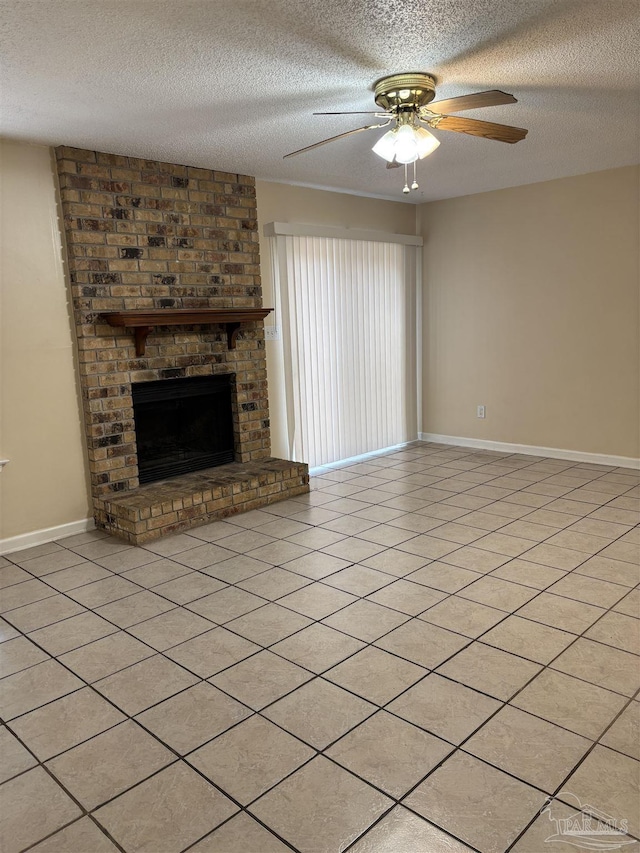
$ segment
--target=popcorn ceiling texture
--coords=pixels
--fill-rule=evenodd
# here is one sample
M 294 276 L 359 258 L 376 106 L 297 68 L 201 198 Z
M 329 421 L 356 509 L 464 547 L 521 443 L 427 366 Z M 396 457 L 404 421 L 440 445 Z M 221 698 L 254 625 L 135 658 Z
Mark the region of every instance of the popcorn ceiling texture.
M 158 327 L 149 335 L 144 356 L 136 357 L 132 331 L 107 325 L 103 312 L 155 308 L 249 308 L 262 306 L 254 178 L 246 176 L 59 146 L 56 150 L 76 330 L 94 512 L 97 525 L 137 543 L 308 490 L 306 465 L 270 459 L 270 439 L 263 323 L 244 324 L 238 334 L 236 350 L 228 350 L 225 331 L 221 325 Z M 217 468 L 218 475 L 190 475 L 156 484 L 139 487 L 131 386 L 135 382 L 216 374 L 234 372 L 233 411 L 236 464 Z
M 0 46 L 4 87 L 0 132 L 10 138 L 54 145 L 63 144 L 255 175 L 258 179 L 320 186 L 416 203 L 618 167 L 638 162 L 638 0 L 361 0 L 355 4 L 331 0 L 125 0 L 3 0 Z M 372 84 L 383 75 L 416 70 L 435 74 L 439 99 L 495 88 L 514 93 L 518 104 L 468 112 L 466 116 L 529 128 L 528 139 L 513 146 L 437 130 L 442 145 L 419 166 L 420 190 L 403 197 L 401 177 L 370 151 L 381 130 L 357 134 L 285 161 L 285 153 L 376 120 L 374 116 L 312 116 L 313 111 L 374 110 Z

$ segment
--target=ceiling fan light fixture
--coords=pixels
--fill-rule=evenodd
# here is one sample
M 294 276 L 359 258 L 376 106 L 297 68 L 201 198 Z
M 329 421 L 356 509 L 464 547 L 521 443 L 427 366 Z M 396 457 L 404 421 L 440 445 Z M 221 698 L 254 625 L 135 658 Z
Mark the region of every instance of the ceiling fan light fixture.
M 440 141 L 432 134 L 422 127 L 419 127 L 414 129 L 415 136 L 417 141 L 418 155 L 421 160 L 435 151 L 440 146 Z
M 397 162 L 405 164 L 413 162 L 419 158 L 419 151 L 417 138 L 413 127 L 407 124 L 403 124 L 396 132 L 395 157 Z
M 390 130 L 381 137 L 372 148 L 372 151 L 388 162 L 392 162 L 395 156 L 396 136 L 396 130 Z

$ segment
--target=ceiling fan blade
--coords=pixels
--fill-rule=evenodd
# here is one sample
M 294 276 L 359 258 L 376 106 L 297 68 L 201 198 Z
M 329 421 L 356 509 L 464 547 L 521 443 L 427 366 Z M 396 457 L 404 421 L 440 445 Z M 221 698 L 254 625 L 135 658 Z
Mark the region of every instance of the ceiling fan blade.
M 390 122 L 386 122 L 382 124 L 370 125 L 357 128 L 336 135 L 313 144 L 297 150 L 288 154 L 284 155 L 283 159 L 311 150 L 328 143 L 348 136 L 363 131 L 380 128 L 387 126 Z
M 475 93 L 434 102 L 430 103 L 426 109 L 438 113 L 448 113 L 499 105 L 503 105 L 513 103 L 517 103 L 517 99 L 513 95 L 497 90 L 491 90 L 483 92 Z
M 376 111 L 357 111 L 335 112 L 315 112 L 311 115 L 384 115 L 386 111 L 382 110 Z
M 513 144 L 525 138 L 528 132 L 526 129 L 482 121 L 446 115 L 428 124 L 438 130 L 447 130 Z
M 386 168 L 389 169 L 399 168 L 402 165 L 399 163 L 394 159 L 393 161 L 389 162 L 387 162 Z

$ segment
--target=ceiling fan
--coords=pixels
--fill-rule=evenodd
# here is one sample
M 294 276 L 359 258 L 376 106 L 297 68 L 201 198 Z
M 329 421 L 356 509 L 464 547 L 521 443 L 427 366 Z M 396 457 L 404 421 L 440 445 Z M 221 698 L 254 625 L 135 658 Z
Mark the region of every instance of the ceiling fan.
M 449 115 L 446 113 L 514 103 L 518 100 L 512 95 L 496 90 L 470 94 L 434 102 L 435 92 L 435 80 L 430 74 L 417 72 L 386 76 L 374 83 L 374 100 L 381 109 L 377 111 L 333 112 L 313 113 L 319 115 L 368 114 L 386 120 L 382 123 L 368 125 L 347 131 L 287 154 L 285 158 L 294 156 L 350 135 L 364 131 L 393 126 L 377 141 L 372 150 L 387 161 L 387 168 L 404 166 L 405 182 L 403 190 L 405 194 L 418 187 L 416 176 L 416 162 L 432 153 L 441 143 L 425 127 L 462 133 L 513 144 L 525 138 L 527 129 Z M 409 188 L 407 170 L 408 164 L 413 164 L 413 182 Z

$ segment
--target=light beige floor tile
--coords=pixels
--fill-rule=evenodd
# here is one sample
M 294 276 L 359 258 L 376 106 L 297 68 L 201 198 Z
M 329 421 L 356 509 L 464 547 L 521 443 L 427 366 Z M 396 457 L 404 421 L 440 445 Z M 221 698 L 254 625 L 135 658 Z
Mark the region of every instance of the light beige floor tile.
M 21 631 L 30 632 L 83 612 L 85 608 L 61 594 L 55 595 L 10 611 L 4 614 L 6 620 Z M 10 587 L 9 591 L 15 588 Z
M 173 609 L 175 605 L 159 595 L 145 590 L 110 603 L 96 609 L 95 613 L 122 628 L 128 628 L 134 625 Z
M 198 636 L 166 651 L 166 656 L 203 678 L 208 678 L 260 650 L 259 646 L 223 628 L 217 628 Z
M 256 715 L 241 723 L 189 755 L 189 762 L 225 792 L 243 804 L 248 804 L 295 770 L 316 754 L 313 750 L 276 726 Z
M 529 539 L 508 535 L 501 531 L 490 533 L 474 542 L 474 547 L 481 550 L 485 550 L 492 553 L 505 555 L 511 557 L 517 557 L 529 550 L 534 543 Z
M 262 651 L 210 678 L 210 682 L 255 710 L 259 710 L 312 678 L 313 674 L 269 651 Z
M 437 528 L 432 535 L 425 534 L 419 535 L 399 545 L 398 549 L 414 555 L 433 560 L 440 559 L 454 551 L 460 548 L 460 544 L 450 542 L 436 538 Z
M 463 745 L 465 750 L 534 786 L 552 794 L 592 746 L 591 741 L 513 707 L 505 706 Z
M 0 619 L 0 643 L 4 643 L 8 640 L 13 639 L 20 636 L 19 632 L 3 619 Z
M 574 570 L 589 557 L 583 552 L 578 551 L 544 543 L 537 545 L 526 553 L 526 560 L 548 566 L 568 571 Z
M 82 563 L 86 562 L 83 556 L 65 549 L 35 558 L 26 559 L 23 551 L 14 557 L 14 561 L 20 566 L 36 577 L 43 577 L 48 574 Z
M 289 538 L 293 536 L 311 530 L 311 526 L 285 518 L 280 518 L 262 525 L 259 528 L 255 528 L 256 532 L 278 539 Z
M 640 702 L 632 701 L 601 739 L 601 743 L 640 761 Z
M 14 735 L 9 732 L 3 725 L 0 729 L 0 755 L 2 755 L 2 762 L 0 765 L 0 784 L 22 772 L 29 769 L 37 764 L 37 760 L 33 756 L 20 742 Z
M 272 651 L 291 661 L 312 671 L 319 673 L 335 665 L 363 647 L 363 643 L 324 625 L 313 624 L 301 631 L 277 643 L 271 647 Z
M 11 561 L 19 564 L 38 557 L 63 552 L 63 548 L 60 544 L 53 542 L 47 542 L 18 551 L 11 554 Z
M 327 585 L 321 582 L 315 582 L 279 599 L 278 603 L 312 619 L 319 620 L 356 601 L 357 597 L 351 594 Z
M 212 543 L 202 544 L 200 540 L 196 540 L 199 546 L 171 555 L 173 560 L 195 570 L 202 570 L 224 561 L 235 556 L 236 552 Z
M 83 817 L 53 835 L 30 849 L 36 853 L 88 853 L 117 853 L 117 848 L 89 817 Z
M 602 537 L 611 542 L 629 531 L 633 526 L 633 524 L 623 524 L 599 519 L 592 516 L 593 517 L 582 519 L 574 524 L 567 532 L 574 532 L 595 537 Z
M 536 596 L 537 590 L 522 585 L 499 579 L 492 575 L 485 575 L 459 591 L 458 596 L 489 606 L 509 612 L 513 612 Z
M 47 762 L 47 766 L 55 776 L 86 809 L 91 810 L 126 790 L 175 760 L 175 755 L 134 722 L 128 720 Z
M 171 580 L 154 587 L 154 593 L 180 605 L 188 603 L 224 588 L 225 584 L 223 582 L 197 571 L 193 572 Z
M 362 561 L 362 565 L 399 577 L 402 577 L 426 565 L 431 561 L 427 558 L 390 548 Z
M 564 788 L 578 798 L 587 811 L 594 809 L 612 816 L 619 820 L 627 820 L 629 833 L 634 836 L 640 835 L 640 810 L 638 806 L 640 791 L 640 762 L 602 746 L 597 746 L 566 782 Z M 562 793 L 558 797 L 565 799 Z M 606 784 L 601 783 L 606 779 Z
M 214 622 L 188 610 L 180 608 L 175 608 L 164 613 L 133 626 L 128 629 L 129 633 L 133 635 L 157 651 L 164 651 L 199 635 L 211 630 Z
M 349 561 L 319 551 L 317 552 L 312 552 L 288 562 L 286 565 L 287 570 L 301 575 L 306 578 L 319 580 L 333 574 L 349 565 Z
M 439 762 L 454 749 L 450 744 L 384 711 L 380 711 L 347 734 L 327 750 L 327 755 L 349 770 L 395 798 L 402 797 Z
M 366 597 L 368 600 L 399 611 L 411 616 L 415 616 L 442 600 L 446 595 L 438 590 L 428 588 L 421 584 L 416 584 L 406 579 L 400 579 Z
M 292 634 L 311 623 L 310 619 L 274 603 L 270 603 L 262 607 L 237 618 L 226 624 L 227 629 L 261 645 L 268 646 Z
M 496 700 L 433 673 L 392 702 L 388 707 L 389 711 L 457 745 L 477 728 L 493 713 L 500 707 L 500 703 Z
M 7 721 L 78 689 L 83 686 L 83 682 L 56 661 L 49 660 L 2 679 L 0 693 L 0 716 Z
M 574 818 L 567 826 L 571 827 L 573 821 L 577 821 L 580 828 L 594 825 L 594 820 L 588 814 L 576 811 L 576 804 L 570 807 L 559 801 L 554 799 L 543 809 L 541 814 L 523 836 L 512 849 L 511 853 L 563 853 L 567 853 L 568 848 L 581 853 L 594 849 L 591 844 L 587 847 L 581 844 L 577 847 L 580 842 L 576 835 L 562 834 L 562 825 L 558 826 L 552 821 L 560 821 Z M 632 845 L 632 839 L 628 836 L 622 834 L 611 839 L 612 843 L 619 841 Z M 591 834 L 590 842 L 597 842 L 605 840 L 586 831 L 587 839 Z M 627 849 L 626 845 L 617 849 Z M 560 829 L 560 833 L 556 833 L 556 829 Z M 633 845 L 627 848 L 633 850 Z
M 235 533 L 220 539 L 216 540 L 218 545 L 234 552 L 239 553 L 244 553 L 269 544 L 277 540 L 272 535 L 268 535 L 263 526 L 259 529 L 255 528 L 249 530 L 237 529 Z M 277 525 L 278 522 L 271 522 Z M 304 525 L 299 526 L 304 527 Z
M 636 618 L 640 618 L 640 589 L 634 589 L 625 596 L 613 609 L 615 612 L 619 612 Z
M 35 768 L 0 786 L 0 847 L 4 853 L 16 853 L 31 845 L 82 814 L 79 808 L 42 768 Z
M 200 570 L 199 572 L 228 584 L 233 584 L 261 573 L 267 571 L 272 568 L 271 564 L 255 559 L 246 555 L 236 555 L 228 559 Z
M 575 635 L 514 615 L 512 615 L 482 636 L 482 642 L 492 646 L 539 663 L 547 664 L 563 651 L 575 639 Z
M 374 712 L 375 706 L 320 678 L 316 678 L 278 701 L 262 712 L 266 717 L 316 749 L 323 749 Z
M 252 714 L 250 710 L 208 683 L 201 683 L 168 699 L 137 716 L 140 723 L 159 737 L 163 742 L 182 755 L 186 754 Z
M 290 847 L 282 843 L 279 839 L 246 813 L 239 813 L 217 829 L 200 842 L 190 849 L 190 853 L 248 853 L 252 851 L 259 853 L 290 853 Z
M 613 584 L 572 572 L 548 588 L 549 593 L 562 596 L 600 607 L 611 607 L 621 599 L 627 593 L 627 588 L 617 584 Z
M 514 840 L 544 803 L 544 795 L 527 785 L 476 759 L 458 752 L 426 779 L 406 800 L 406 804 L 438 825 L 486 853 L 502 853 Z
M 448 564 L 471 570 L 480 573 L 487 573 L 508 562 L 510 558 L 507 556 L 476 548 L 472 546 L 466 546 L 446 555 L 442 561 Z
M 324 678 L 378 705 L 384 705 L 426 674 L 423 668 L 374 647 L 367 647 L 325 673 Z
M 115 553 L 95 558 L 95 562 L 99 565 L 119 574 L 122 572 L 153 562 L 157 560 L 157 555 L 143 548 L 134 548 L 132 549 L 119 551 Z
M 438 527 L 437 533 L 432 534 L 443 540 L 462 545 L 467 545 L 479 539 L 484 536 L 483 531 L 475 527 L 461 523 L 464 519 L 459 522 L 450 522 Z
M 87 687 L 52 702 L 13 721 L 12 725 L 17 735 L 40 760 L 44 761 L 113 726 L 125 719 L 124 715 L 117 710 L 91 689 Z
M 60 661 L 83 679 L 91 683 L 112 674 L 130 665 L 153 655 L 153 649 L 123 632 L 120 632 L 95 641 L 60 656 Z
M 240 588 L 271 601 L 278 599 L 309 584 L 310 580 L 284 568 L 273 568 L 238 583 Z
M 0 589 L 4 589 L 18 583 L 31 580 L 32 576 L 18 566 L 11 564 L 6 560 L 4 564 L 0 564 Z
M 228 536 L 233 535 L 243 529 L 232 521 L 215 521 L 208 524 L 196 527 L 191 530 L 189 534 L 195 538 L 210 542 L 218 541 Z
M 353 565 L 334 574 L 326 579 L 325 583 L 349 593 L 359 596 L 364 596 L 377 590 L 393 582 L 394 578 L 387 573 L 378 571 L 362 565 Z
M 401 806 L 397 806 L 350 848 L 350 853 L 412 853 L 471 853 L 471 848 L 454 839 L 429 823 Z
M 3 643 L 0 655 L 0 678 L 7 676 L 49 659 L 49 656 L 28 639 L 25 637 L 18 637 Z
M 35 631 L 30 634 L 30 638 L 48 651 L 52 655 L 57 656 L 98 639 L 117 632 L 118 628 L 91 612 L 85 612 Z
M 142 853 L 177 853 L 197 840 L 235 812 L 237 807 L 194 771 L 181 762 L 169 767 L 100 808 L 95 814 L 96 819 L 125 849 Z
M 575 575 L 586 575 L 607 582 L 620 584 L 629 587 L 633 587 L 640 582 L 640 567 L 627 562 L 612 559 L 608 557 L 594 556 L 578 567 L 575 571 Z
M 50 574 L 46 576 L 46 583 L 61 592 L 73 589 L 82 585 L 113 576 L 111 572 L 101 567 L 89 562 L 84 562 L 75 566 Z
M 620 613 L 610 612 L 605 615 L 586 632 L 586 637 L 635 654 L 640 656 L 640 620 Z
M 109 537 L 80 544 L 73 545 L 72 550 L 89 560 L 92 560 L 121 551 L 130 551 L 134 549 L 126 543 L 119 539 L 109 536 Z
M 468 638 L 417 619 L 412 619 L 376 642 L 376 646 L 429 669 L 434 668 L 461 649 L 469 642 Z
M 431 588 L 450 593 L 456 592 L 481 577 L 478 573 L 436 561 L 406 576 L 405 580 L 415 583 L 419 583 Z
M 162 583 L 187 574 L 191 571 L 188 567 L 168 559 L 157 559 L 157 555 L 154 561 L 137 568 L 124 572 L 121 576 L 145 588 L 152 588 Z
M 418 618 L 444 628 L 450 629 L 469 637 L 477 637 L 507 617 L 506 612 L 455 596 L 451 596 L 425 611 Z
M 354 515 L 343 515 L 327 521 L 322 528 L 334 533 L 341 534 L 341 539 L 356 536 L 362 534 L 376 526 L 376 522 L 363 519 Z
M 324 853 L 328 850 L 344 850 L 353 841 L 393 803 L 388 798 L 323 757 L 318 757 L 258 800 L 249 810 L 302 853 Z M 344 808 L 344 803 L 349 803 L 349 809 Z
M 640 687 L 640 661 L 637 656 L 581 637 L 551 664 L 552 668 L 605 688 L 630 696 Z
M 287 539 L 294 544 L 313 549 L 321 549 L 337 542 L 344 538 L 343 534 L 320 528 L 307 527 L 306 531 L 293 535 Z M 288 566 L 289 570 L 292 567 Z
M 471 646 L 463 650 L 439 669 L 442 674 L 499 699 L 506 701 L 528 681 L 541 670 L 539 665 L 475 641 Z
M 365 642 L 372 642 L 409 619 L 407 615 L 368 601 L 357 601 L 323 620 L 323 624 L 327 625 Z
M 517 557 L 493 571 L 490 576 L 514 582 L 540 590 L 545 589 L 567 574 L 562 570 L 534 563 Z
M 386 507 L 378 507 L 377 509 L 388 512 L 397 513 L 396 517 L 389 520 L 390 526 L 396 527 L 417 534 L 423 534 L 435 529 L 443 527 L 445 523 L 443 519 L 428 518 L 427 516 L 416 513 L 402 513 L 398 510 L 393 510 Z
M 379 553 L 384 550 L 384 546 L 374 543 L 369 542 L 350 536 L 323 549 L 323 552 L 347 561 L 352 563 L 361 562 Z
M 533 542 L 542 542 L 557 533 L 557 528 L 538 523 L 532 522 L 529 517 L 521 519 L 512 522 L 501 528 L 500 533 L 506 535 L 522 539 L 527 539 Z
M 511 701 L 514 706 L 589 738 L 595 740 L 613 720 L 625 704 L 624 697 L 564 674 L 547 669 Z
M 170 696 L 196 683 L 198 679 L 193 675 L 160 655 L 155 655 L 94 683 L 94 688 L 127 714 L 132 716 Z
M 197 538 L 185 533 L 164 537 L 159 540 L 149 543 L 145 547 L 148 551 L 165 557 L 169 557 L 195 548 L 201 546 L 202 542 Z
M 266 603 L 265 599 L 241 589 L 229 586 L 222 590 L 195 601 L 188 605 L 188 609 L 205 617 L 214 623 L 223 624 L 237 617 L 256 609 Z
M 249 555 L 255 559 L 264 561 L 275 566 L 279 566 L 302 557 L 310 551 L 306 548 L 286 541 L 277 541 L 264 545 L 249 552 Z
M 534 599 L 526 604 L 518 611 L 518 615 L 556 628 L 576 634 L 581 634 L 603 615 L 605 609 L 560 596 L 542 592 Z
M 69 597 L 86 607 L 93 609 L 141 591 L 138 585 L 125 578 L 113 574 L 111 577 L 88 584 L 68 591 Z

